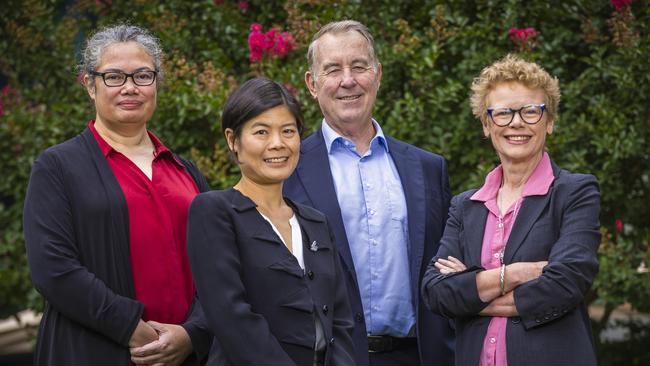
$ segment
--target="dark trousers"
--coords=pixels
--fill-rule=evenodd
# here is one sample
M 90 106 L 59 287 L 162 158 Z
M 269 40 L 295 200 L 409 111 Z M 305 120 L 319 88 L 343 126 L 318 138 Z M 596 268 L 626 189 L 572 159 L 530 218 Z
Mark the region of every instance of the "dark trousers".
M 413 344 L 405 347 L 393 350 L 389 352 L 369 352 L 370 366 L 419 366 L 420 362 L 418 348 L 417 344 Z

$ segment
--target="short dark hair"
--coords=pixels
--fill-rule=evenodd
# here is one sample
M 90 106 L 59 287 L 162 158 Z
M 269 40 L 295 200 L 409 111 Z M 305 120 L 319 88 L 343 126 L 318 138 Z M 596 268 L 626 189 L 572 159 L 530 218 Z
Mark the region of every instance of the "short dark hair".
M 304 125 L 300 104 L 291 92 L 282 84 L 262 77 L 258 77 L 245 82 L 230 95 L 226 101 L 222 115 L 222 122 L 221 127 L 223 134 L 228 127 L 233 130 L 235 138 L 239 138 L 243 127 L 246 122 L 270 109 L 278 106 L 285 105 L 294 117 L 296 121 L 299 134 L 302 134 Z

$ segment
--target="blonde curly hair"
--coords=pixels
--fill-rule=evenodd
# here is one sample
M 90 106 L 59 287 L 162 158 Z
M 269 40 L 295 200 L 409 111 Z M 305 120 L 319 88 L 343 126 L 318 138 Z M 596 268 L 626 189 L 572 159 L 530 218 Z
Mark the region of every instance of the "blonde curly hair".
M 473 80 L 471 87 L 470 103 L 474 116 L 480 119 L 481 122 L 485 124 L 488 120 L 487 107 L 487 99 L 490 93 L 498 84 L 506 82 L 518 82 L 531 89 L 541 89 L 544 93 L 546 97 L 546 110 L 549 120 L 556 120 L 558 108 L 561 96 L 558 79 L 552 76 L 536 63 L 527 61 L 513 54 L 508 55 L 482 70 L 479 76 Z

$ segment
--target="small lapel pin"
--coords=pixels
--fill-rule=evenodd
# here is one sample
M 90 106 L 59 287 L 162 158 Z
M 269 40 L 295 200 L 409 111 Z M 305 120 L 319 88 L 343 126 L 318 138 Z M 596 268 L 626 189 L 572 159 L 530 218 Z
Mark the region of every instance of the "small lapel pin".
M 318 249 L 318 243 L 315 241 L 313 241 L 310 246 L 310 250 L 314 252 L 316 252 Z

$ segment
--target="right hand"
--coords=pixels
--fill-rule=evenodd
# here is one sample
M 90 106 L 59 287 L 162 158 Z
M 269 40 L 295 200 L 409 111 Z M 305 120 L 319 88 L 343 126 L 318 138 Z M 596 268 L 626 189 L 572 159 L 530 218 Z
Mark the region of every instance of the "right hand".
M 506 278 L 509 276 L 513 276 L 514 281 L 516 285 L 515 287 L 522 284 L 536 279 L 541 276 L 543 269 L 548 263 L 548 261 L 541 261 L 537 262 L 517 262 L 511 264 L 506 267 Z
M 158 340 L 158 335 L 155 329 L 150 325 L 140 319 L 136 328 L 131 337 L 129 341 L 129 348 L 140 347 L 153 341 Z

